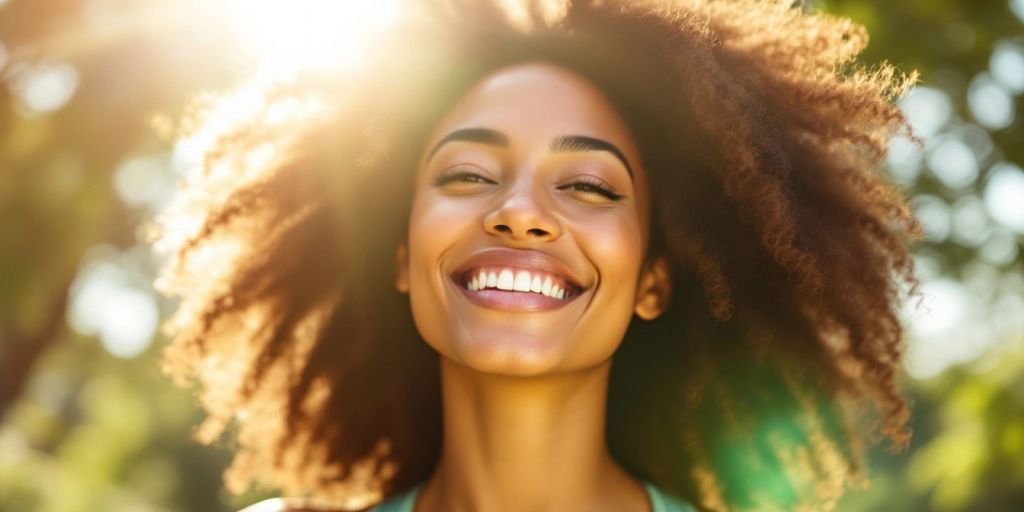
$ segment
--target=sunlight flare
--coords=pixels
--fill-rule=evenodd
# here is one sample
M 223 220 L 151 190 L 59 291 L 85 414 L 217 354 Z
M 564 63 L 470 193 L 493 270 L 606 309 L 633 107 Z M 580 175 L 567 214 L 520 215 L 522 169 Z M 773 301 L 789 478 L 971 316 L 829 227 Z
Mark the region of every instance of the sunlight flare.
M 291 71 L 359 64 L 364 46 L 372 43 L 372 34 L 397 18 L 397 6 L 394 0 L 356 1 L 298 0 L 287 2 L 276 0 L 227 0 L 230 18 L 237 34 L 246 50 L 258 58 L 264 66 L 277 70 Z

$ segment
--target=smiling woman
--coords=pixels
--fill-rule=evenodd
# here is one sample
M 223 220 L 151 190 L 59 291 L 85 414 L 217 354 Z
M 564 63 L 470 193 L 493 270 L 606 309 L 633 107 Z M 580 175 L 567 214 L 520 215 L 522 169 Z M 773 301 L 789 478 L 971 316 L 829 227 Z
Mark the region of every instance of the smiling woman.
M 645 167 L 626 163 L 642 161 L 629 129 L 604 94 L 579 75 L 547 63 L 528 63 L 496 70 L 465 93 L 435 129 L 430 141 L 446 133 L 418 169 L 406 243 L 399 248 L 398 290 L 408 293 L 418 332 L 440 356 L 444 429 L 440 463 L 421 491 L 421 510 L 499 510 L 516 508 L 562 510 L 649 510 L 646 488 L 615 463 L 605 441 L 606 390 L 612 358 L 635 312 L 646 319 L 658 316 L 667 304 L 670 285 L 666 261 L 641 273 L 648 238 L 650 195 Z
M 649 233 L 649 193 L 646 173 L 642 165 L 632 174 L 627 160 L 640 162 L 639 151 L 629 129 L 600 90 L 575 73 L 547 64 L 530 63 L 499 69 L 465 93 L 428 138 L 447 141 L 419 165 L 412 204 L 407 245 L 403 243 L 398 288 L 408 293 L 419 332 L 446 361 L 458 361 L 477 370 L 496 374 L 537 375 L 572 372 L 609 364 L 633 313 L 635 291 Z
M 862 444 L 878 428 L 898 445 L 908 439 L 906 406 L 898 391 L 900 278 L 916 286 L 904 239 L 920 230 L 900 196 L 874 171 L 884 159 L 888 137 L 906 127 L 892 101 L 913 81 L 884 66 L 870 72 L 848 65 L 867 40 L 860 27 L 774 1 L 506 2 L 425 0 L 368 54 L 370 71 L 255 85 L 221 103 L 248 106 L 226 123 L 213 108 L 194 137 L 212 142 L 204 163 L 160 222 L 161 240 L 172 252 L 160 285 L 183 300 L 171 322 L 167 367 L 174 376 L 199 379 L 207 419 L 198 436 L 209 443 L 234 423 L 239 452 L 225 479 L 233 492 L 261 482 L 302 498 L 261 503 L 260 510 L 357 509 L 376 505 L 378 510 L 690 510 L 831 509 L 847 487 L 863 485 Z

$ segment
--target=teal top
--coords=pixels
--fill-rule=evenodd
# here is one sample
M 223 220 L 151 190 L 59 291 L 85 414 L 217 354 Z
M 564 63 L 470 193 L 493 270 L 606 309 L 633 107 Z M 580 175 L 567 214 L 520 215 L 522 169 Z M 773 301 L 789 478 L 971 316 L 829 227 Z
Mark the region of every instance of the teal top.
M 643 482 L 652 505 L 652 512 L 697 512 L 695 508 L 687 503 L 665 493 L 651 483 Z M 370 512 L 412 512 L 415 502 L 424 483 L 420 483 L 404 493 L 397 495 L 373 508 Z

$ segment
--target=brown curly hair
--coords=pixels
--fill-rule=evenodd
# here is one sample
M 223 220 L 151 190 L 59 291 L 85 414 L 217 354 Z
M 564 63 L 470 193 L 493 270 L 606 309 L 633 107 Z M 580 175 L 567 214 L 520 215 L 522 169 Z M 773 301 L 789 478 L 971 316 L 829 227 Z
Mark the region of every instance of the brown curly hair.
M 869 69 L 853 61 L 868 42 L 864 27 L 781 0 L 492 2 L 480 0 L 420 0 L 421 11 L 392 28 L 394 36 L 372 48 L 365 68 L 249 85 L 198 110 L 187 142 L 206 141 L 205 162 L 187 178 L 175 204 L 158 220 L 155 241 L 170 253 L 157 285 L 182 301 L 164 328 L 174 340 L 165 352 L 166 369 L 181 382 L 198 381 L 200 402 L 209 414 L 197 436 L 210 443 L 231 427 L 238 451 L 225 477 L 229 490 L 239 493 L 255 483 L 354 504 L 392 496 L 427 478 L 438 460 L 441 438 L 438 356 L 418 337 L 407 298 L 393 290 L 395 249 L 406 233 L 416 158 L 433 123 L 478 79 L 497 68 L 526 61 L 546 61 L 578 72 L 604 91 L 632 129 L 651 174 L 652 234 L 648 255 L 669 255 L 674 268 L 673 299 L 668 312 L 652 322 L 634 321 L 613 360 L 606 425 L 610 451 L 628 471 L 709 510 L 831 508 L 848 486 L 866 484 L 863 445 L 879 431 L 898 448 L 909 440 L 909 412 L 897 379 L 903 348 L 898 307 L 918 286 L 905 244 L 921 234 L 899 190 L 879 172 L 891 136 L 913 134 L 893 102 L 917 80 L 883 64 Z

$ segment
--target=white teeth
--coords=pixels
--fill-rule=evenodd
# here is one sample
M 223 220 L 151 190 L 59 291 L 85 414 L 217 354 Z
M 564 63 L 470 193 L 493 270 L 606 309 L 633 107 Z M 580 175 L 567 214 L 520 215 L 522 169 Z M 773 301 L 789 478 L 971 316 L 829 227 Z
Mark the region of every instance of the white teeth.
M 540 293 L 553 298 L 564 299 L 568 295 L 568 291 L 557 284 L 550 276 L 546 276 L 542 279 L 539 275 L 533 275 L 529 272 L 522 270 L 505 269 L 493 272 L 486 272 L 482 270 L 476 275 L 471 276 L 466 285 L 467 290 L 476 291 L 491 288 L 509 291 Z
M 531 285 L 531 277 L 528 271 L 519 271 L 515 276 L 513 287 L 515 291 L 527 292 L 530 291 Z
M 498 289 L 505 290 L 513 290 L 514 284 L 514 278 L 513 273 L 509 270 L 502 270 L 498 276 L 496 286 Z

